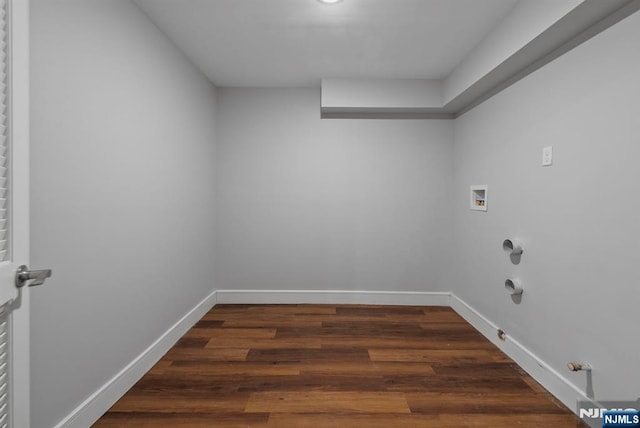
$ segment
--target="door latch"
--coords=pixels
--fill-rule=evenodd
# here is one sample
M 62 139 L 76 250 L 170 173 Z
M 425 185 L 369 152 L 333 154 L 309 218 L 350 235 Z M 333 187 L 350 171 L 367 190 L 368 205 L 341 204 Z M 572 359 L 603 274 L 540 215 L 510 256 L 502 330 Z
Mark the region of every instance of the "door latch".
M 22 265 L 18 267 L 15 278 L 15 283 L 16 287 L 20 288 L 24 286 L 28 281 L 32 281 L 28 285 L 29 287 L 34 286 L 40 285 L 44 283 L 46 279 L 52 276 L 52 269 L 36 270 L 29 270 L 28 266 Z

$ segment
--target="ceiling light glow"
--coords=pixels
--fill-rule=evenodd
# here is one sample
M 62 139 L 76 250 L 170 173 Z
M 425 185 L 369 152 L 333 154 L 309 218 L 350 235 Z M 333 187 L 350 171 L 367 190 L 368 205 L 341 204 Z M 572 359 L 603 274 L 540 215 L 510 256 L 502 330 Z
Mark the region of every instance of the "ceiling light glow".
M 340 2 L 343 0 L 317 0 L 321 3 L 326 4 L 335 4 Z

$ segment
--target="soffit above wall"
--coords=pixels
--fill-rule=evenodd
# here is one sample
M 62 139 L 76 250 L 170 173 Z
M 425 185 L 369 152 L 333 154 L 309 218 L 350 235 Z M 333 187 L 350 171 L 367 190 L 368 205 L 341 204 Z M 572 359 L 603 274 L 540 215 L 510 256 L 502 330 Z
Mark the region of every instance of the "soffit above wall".
M 639 9 L 640 0 L 345 0 L 335 5 L 323 5 L 314 0 L 134 0 L 216 86 L 273 87 L 316 86 L 322 81 L 322 117 L 456 117 L 538 68 Z

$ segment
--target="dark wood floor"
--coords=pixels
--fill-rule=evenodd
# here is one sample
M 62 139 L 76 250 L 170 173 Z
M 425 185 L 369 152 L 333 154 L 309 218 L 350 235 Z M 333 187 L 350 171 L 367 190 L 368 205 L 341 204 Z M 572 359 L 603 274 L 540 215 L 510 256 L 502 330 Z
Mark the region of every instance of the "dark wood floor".
M 556 428 L 581 426 L 578 419 L 492 344 L 448 307 L 345 306 L 325 305 L 218 305 L 187 333 L 165 357 L 97 422 L 94 427 L 276 427 L 288 428 L 357 427 L 377 428 L 432 427 L 444 428 L 487 427 L 527 427 Z

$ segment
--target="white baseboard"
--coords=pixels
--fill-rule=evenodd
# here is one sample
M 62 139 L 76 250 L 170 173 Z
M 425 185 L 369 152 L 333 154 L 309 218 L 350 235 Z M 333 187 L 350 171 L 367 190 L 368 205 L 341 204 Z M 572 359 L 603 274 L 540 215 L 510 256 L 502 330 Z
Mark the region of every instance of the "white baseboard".
M 64 419 L 54 426 L 56 428 L 85 428 L 90 426 L 95 422 L 164 356 L 179 339 L 216 304 L 216 292 L 214 291 L 197 305 L 177 322 L 144 351 L 97 391 L 90 396 Z
M 508 335 L 504 341 L 500 340 L 496 335 L 499 327 L 451 292 L 451 307 L 461 316 L 513 360 L 532 377 L 573 412 L 577 413 L 577 401 L 591 401 L 580 388 L 575 385 L 518 341 Z
M 577 401 L 590 401 L 584 392 L 519 342 L 507 335 L 505 342 L 497 338 L 497 331 L 499 327 L 451 292 L 350 291 L 334 290 L 216 290 L 202 301 L 115 376 L 81 404 L 63 420 L 57 424 L 54 428 L 84 428 L 91 425 L 142 377 L 175 343 L 181 337 L 216 304 L 368 304 L 391 305 L 450 306 L 460 315 L 519 365 L 538 382 L 570 409 L 575 412 Z
M 450 306 L 450 292 L 414 292 L 392 291 L 352 291 L 330 290 L 217 290 L 217 304 L 360 304 L 436 306 Z

